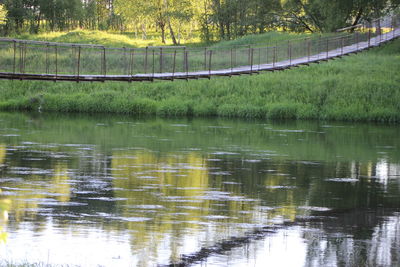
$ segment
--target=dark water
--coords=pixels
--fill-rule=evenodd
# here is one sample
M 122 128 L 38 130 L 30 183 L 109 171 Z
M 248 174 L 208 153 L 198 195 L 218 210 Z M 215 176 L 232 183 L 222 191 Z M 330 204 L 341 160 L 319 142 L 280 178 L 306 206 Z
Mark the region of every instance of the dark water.
M 290 122 L 286 123 L 211 119 L 138 119 L 127 117 L 84 116 L 76 115 L 15 114 L 1 113 L 0 118 L 0 264 L 34 263 L 75 266 L 164 266 L 174 264 L 207 266 L 400 266 L 400 126 L 311 122 Z

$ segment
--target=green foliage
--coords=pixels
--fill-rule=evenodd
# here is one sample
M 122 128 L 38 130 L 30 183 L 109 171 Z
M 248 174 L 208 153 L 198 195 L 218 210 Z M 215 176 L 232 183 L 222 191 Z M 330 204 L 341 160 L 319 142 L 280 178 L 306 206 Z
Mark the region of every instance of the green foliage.
M 285 24 L 290 30 L 299 31 L 307 30 L 312 32 L 316 31 L 325 32 L 331 32 L 349 25 L 356 25 L 363 20 L 370 20 L 381 17 L 384 13 L 389 11 L 393 7 L 399 5 L 394 2 L 387 0 L 338 0 L 334 1 L 330 0 L 289 0 L 284 1 L 282 14 L 285 19 Z
M 0 24 L 4 24 L 6 20 L 7 15 L 7 11 L 4 6 L 5 5 L 1 5 L 0 3 Z

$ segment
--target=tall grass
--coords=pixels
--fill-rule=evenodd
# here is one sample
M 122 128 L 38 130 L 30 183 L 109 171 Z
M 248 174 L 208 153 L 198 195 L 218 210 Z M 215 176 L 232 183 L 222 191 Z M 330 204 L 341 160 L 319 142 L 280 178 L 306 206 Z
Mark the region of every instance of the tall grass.
M 399 40 L 379 48 L 326 63 L 279 72 L 228 78 L 215 78 L 207 80 L 142 83 L 85 83 L 16 81 L 0 81 L 0 110 L 38 110 L 47 111 L 101 113 L 148 114 L 164 116 L 210 116 L 281 119 L 318 119 L 356 121 L 400 122 L 400 77 L 398 73 L 400 66 L 400 41 Z

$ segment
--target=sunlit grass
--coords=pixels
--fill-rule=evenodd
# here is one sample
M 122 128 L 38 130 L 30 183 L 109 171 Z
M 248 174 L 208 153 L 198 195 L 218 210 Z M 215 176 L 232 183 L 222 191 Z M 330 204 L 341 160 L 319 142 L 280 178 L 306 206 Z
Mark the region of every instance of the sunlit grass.
M 75 30 L 68 32 L 50 32 L 38 34 L 24 34 L 13 36 L 13 38 L 30 40 L 56 42 L 69 43 L 92 44 L 103 45 L 107 47 L 142 47 L 151 46 L 174 45 L 169 37 L 166 44 L 161 43 L 160 34 L 153 32 L 149 34 L 147 39 L 135 38 L 135 33 L 113 33 L 102 31 Z M 215 42 L 211 44 L 202 42 L 200 39 L 198 34 L 194 34 L 190 39 L 181 39 L 181 45 L 192 47 L 204 47 L 209 46 L 213 48 L 225 48 L 248 45 L 257 46 L 275 45 L 284 41 L 309 37 L 312 36 L 319 36 L 319 34 L 281 32 L 277 31 L 271 31 L 266 33 L 249 35 L 233 40 Z
M 161 42 L 160 34 L 156 33 L 149 33 L 149 34 L 147 39 L 135 38 L 133 33 L 113 33 L 102 31 L 75 30 L 68 32 L 52 32 L 37 34 L 24 34 L 13 36 L 14 38 L 30 40 L 55 42 L 89 44 L 94 44 L 103 45 L 107 47 L 142 47 L 151 46 L 172 45 L 172 41 L 168 38 L 166 45 Z M 194 37 L 188 40 L 184 39 L 181 40 L 183 46 L 186 43 L 191 44 L 200 42 L 199 37 Z

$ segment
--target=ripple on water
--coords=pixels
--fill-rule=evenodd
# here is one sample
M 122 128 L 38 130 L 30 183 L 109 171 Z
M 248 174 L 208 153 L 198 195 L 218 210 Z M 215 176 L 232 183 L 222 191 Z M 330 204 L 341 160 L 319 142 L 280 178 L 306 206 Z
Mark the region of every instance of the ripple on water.
M 142 179 L 158 179 L 158 177 L 154 176 L 138 176 L 135 178 Z
M 72 207 L 85 206 L 89 205 L 87 203 L 77 202 L 51 202 L 45 201 L 47 202 L 42 202 L 39 204 L 46 206 L 53 206 L 68 207 Z
M 235 219 L 235 218 L 227 216 L 219 215 L 209 215 L 208 216 L 204 216 L 200 217 L 203 218 L 207 220 L 220 220 L 231 219 Z
M 234 152 L 222 151 L 219 151 L 211 153 L 211 155 L 239 155 L 241 154 Z
M 309 206 L 301 206 L 297 208 L 300 209 L 312 211 L 318 211 L 322 212 L 325 211 L 329 211 L 332 209 L 325 207 Z
M 259 163 L 263 161 L 259 159 L 247 159 L 249 160 L 244 160 L 244 162 L 251 163 Z
M 47 169 L 49 170 L 43 169 L 34 168 L 24 167 L 12 167 L 9 169 L 9 173 L 13 174 L 24 175 L 49 175 L 53 174 L 53 170 Z
M 11 182 L 14 183 L 18 183 L 23 182 L 23 179 L 19 177 L 2 177 L 0 181 L 0 182 L 4 183 L 8 182 L 7 183 Z
M 111 197 L 86 197 L 82 199 L 92 200 L 95 200 L 111 202 L 118 201 L 124 201 L 128 200 L 127 198 L 123 198 Z
M 216 171 L 214 172 L 210 172 L 210 175 L 227 176 L 229 176 L 233 175 L 229 172 L 225 171 Z
M 166 208 L 162 205 L 128 205 L 129 208 L 142 209 L 164 209 Z
M 223 182 L 222 183 L 222 184 L 231 185 L 240 185 L 243 183 L 231 181 L 225 181 Z
M 350 183 L 354 183 L 359 181 L 358 179 L 352 178 L 328 178 L 326 179 L 325 180 L 325 181 L 336 182 Z
M 278 185 L 276 186 L 265 186 L 266 189 L 294 189 L 298 187 L 294 186 L 290 186 Z
M 116 220 L 130 222 L 142 222 L 151 221 L 152 219 L 153 218 L 141 217 L 111 217 L 111 219 Z
M 230 195 L 232 194 L 228 192 L 212 191 L 207 191 L 201 196 L 196 196 L 192 198 L 196 199 L 207 200 L 222 201 L 241 202 L 252 202 L 257 201 L 254 199 L 246 198 L 242 196 L 240 196 Z
M 171 124 L 171 126 L 176 127 L 187 127 L 190 125 L 182 124 Z
M 23 160 L 28 161 L 42 161 L 47 159 L 44 158 L 22 158 Z

